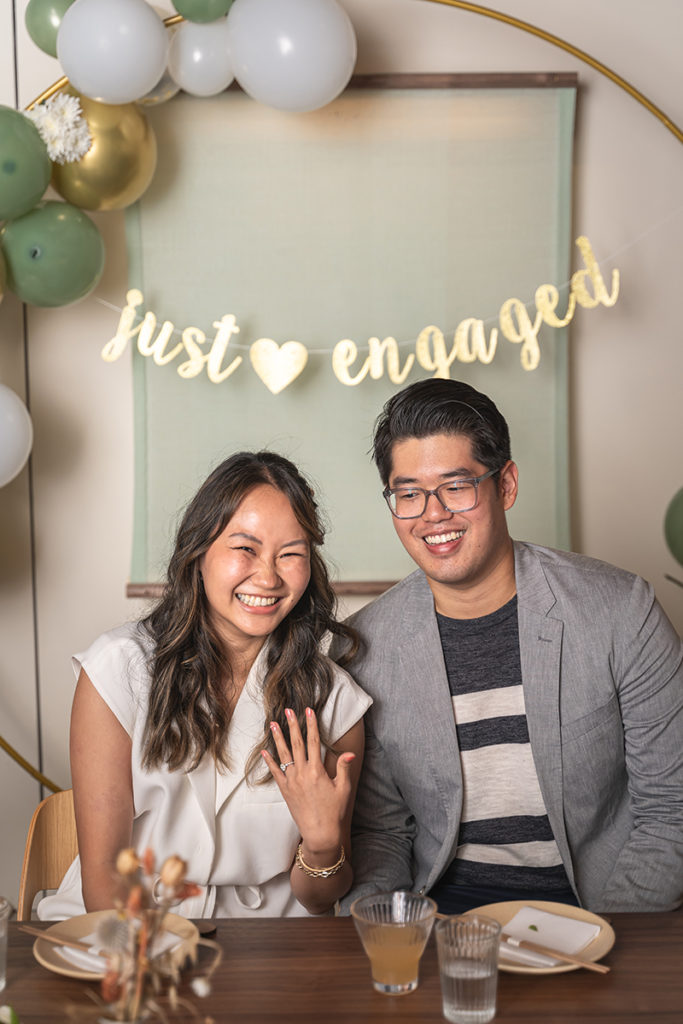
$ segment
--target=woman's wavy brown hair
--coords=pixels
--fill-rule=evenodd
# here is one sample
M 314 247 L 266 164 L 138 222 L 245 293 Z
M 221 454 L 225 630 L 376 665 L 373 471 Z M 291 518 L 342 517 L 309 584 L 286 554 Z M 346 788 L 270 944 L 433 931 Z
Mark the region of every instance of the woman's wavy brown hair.
M 213 625 L 199 570 L 202 556 L 227 525 L 244 498 L 258 485 L 271 485 L 283 493 L 310 542 L 311 579 L 301 599 L 270 636 L 263 693 L 264 709 L 264 732 L 248 760 L 247 775 L 262 763 L 259 750 L 267 748 L 277 757 L 269 725 L 276 720 L 287 733 L 284 709 L 291 706 L 305 736 L 305 709 L 310 706 L 318 713 L 324 707 L 332 686 L 332 670 L 319 645 L 328 632 L 351 640 L 350 658 L 358 645 L 354 631 L 336 620 L 336 599 L 320 549 L 325 537 L 312 487 L 289 460 L 273 452 L 238 452 L 216 468 L 200 488 L 183 515 L 167 572 L 167 583 L 162 598 L 143 622 L 154 643 L 150 664 L 151 682 L 144 742 L 143 765 L 148 768 L 165 765 L 171 770 L 192 771 L 208 752 L 221 767 L 230 764 L 226 738 L 235 696 L 230 653 Z

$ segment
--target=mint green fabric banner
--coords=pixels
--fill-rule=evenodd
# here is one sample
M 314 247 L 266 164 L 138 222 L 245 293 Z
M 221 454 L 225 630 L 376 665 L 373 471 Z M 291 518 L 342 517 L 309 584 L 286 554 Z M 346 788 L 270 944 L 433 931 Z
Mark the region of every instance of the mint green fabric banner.
M 559 288 L 558 318 L 566 308 L 571 255 L 571 178 L 575 88 L 375 88 L 353 87 L 321 111 L 291 115 L 260 106 L 236 89 L 209 100 L 181 96 L 148 111 L 159 145 L 159 164 L 152 186 L 126 215 L 130 288 L 140 290 L 139 316 L 154 314 L 157 330 L 139 334 L 146 355 L 134 352 L 135 426 L 135 527 L 131 582 L 162 580 L 180 511 L 212 468 L 235 450 L 268 447 L 292 458 L 313 481 L 330 526 L 325 550 L 336 580 L 350 581 L 397 580 L 413 567 L 394 534 L 369 451 L 373 423 L 384 401 L 404 385 L 436 373 L 462 379 L 491 395 L 509 420 L 514 456 L 520 467 L 520 496 L 510 518 L 514 536 L 558 547 L 569 547 L 566 329 L 542 325 L 534 347 L 504 336 L 500 311 L 508 299 L 520 299 L 507 328 L 519 329 L 519 306 L 534 320 L 536 288 L 545 283 Z

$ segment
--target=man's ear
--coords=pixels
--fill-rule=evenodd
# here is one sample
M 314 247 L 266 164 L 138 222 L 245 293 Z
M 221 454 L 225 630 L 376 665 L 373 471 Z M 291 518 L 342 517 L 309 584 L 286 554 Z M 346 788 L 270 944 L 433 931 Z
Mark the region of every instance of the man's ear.
M 508 461 L 501 470 L 499 476 L 499 492 L 503 505 L 505 511 L 509 510 L 514 504 L 516 500 L 518 491 L 518 466 L 512 461 Z

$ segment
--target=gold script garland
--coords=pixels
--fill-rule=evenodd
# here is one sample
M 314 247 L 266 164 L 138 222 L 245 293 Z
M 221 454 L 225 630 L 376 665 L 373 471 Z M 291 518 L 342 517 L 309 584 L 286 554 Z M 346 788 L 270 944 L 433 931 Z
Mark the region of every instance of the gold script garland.
M 331 351 L 333 371 L 340 383 L 347 386 L 357 386 L 367 377 L 377 380 L 386 374 L 393 384 L 402 384 L 416 361 L 436 377 L 449 378 L 451 363 L 492 362 L 497 352 L 499 332 L 509 341 L 520 346 L 520 364 L 525 371 L 534 371 L 540 363 L 541 353 L 538 336 L 542 323 L 554 328 L 564 327 L 573 319 L 577 306 L 590 309 L 600 305 L 611 307 L 616 303 L 619 291 L 619 270 L 613 269 L 610 289 L 606 285 L 588 238 L 581 235 L 576 241 L 585 265 L 572 275 L 567 307 L 563 315 L 558 314 L 559 290 L 554 284 L 541 284 L 535 291 L 535 311 L 532 319 L 525 303 L 514 297 L 503 302 L 498 317 L 498 327 L 492 327 L 487 340 L 484 321 L 471 317 L 464 319 L 456 328 L 450 349 L 441 329 L 433 325 L 424 328 L 417 337 L 414 353 L 409 353 L 401 366 L 399 343 L 392 337 L 368 339 L 369 354 L 360 367 L 354 368 L 360 352 L 352 339 L 340 340 Z M 176 368 L 182 379 L 196 378 L 204 369 L 211 383 L 221 383 L 233 374 L 244 361 L 239 355 L 228 361 L 228 348 L 232 338 L 241 331 L 233 314 L 227 314 L 212 324 L 217 331 L 207 351 L 203 348 L 208 340 L 201 328 L 190 326 L 180 330 L 181 341 L 171 345 L 177 330 L 171 321 L 165 320 L 157 330 L 157 316 L 149 310 L 140 321 L 138 310 L 144 300 L 142 292 L 132 288 L 127 294 L 116 333 L 103 347 L 101 355 L 106 362 L 117 361 L 133 338 L 137 337 L 137 351 L 161 367 L 182 356 L 186 357 Z M 249 346 L 250 360 L 256 373 L 273 394 L 278 394 L 300 375 L 306 365 L 309 352 L 300 341 L 290 340 L 280 346 L 272 339 L 260 338 Z

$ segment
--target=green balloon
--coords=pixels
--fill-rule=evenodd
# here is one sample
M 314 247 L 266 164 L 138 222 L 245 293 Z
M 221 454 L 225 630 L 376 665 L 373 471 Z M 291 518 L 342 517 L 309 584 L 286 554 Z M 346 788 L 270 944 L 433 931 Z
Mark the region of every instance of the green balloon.
M 183 16 L 186 20 L 199 23 L 208 23 L 219 19 L 227 14 L 234 0 L 173 0 L 173 5 L 177 12 Z
M 683 487 L 674 496 L 669 505 L 665 514 L 664 531 L 667 545 L 674 558 L 683 566 Z
M 54 57 L 57 56 L 56 44 L 58 31 L 65 11 L 71 6 L 74 0 L 29 0 L 25 15 L 25 25 L 32 40 L 40 49 Z
M 104 245 L 100 232 L 91 219 L 79 209 L 69 204 L 55 201 L 46 201 L 23 216 L 6 224 L 0 232 L 0 246 L 6 259 L 8 286 L 23 302 L 40 307 L 63 306 L 83 298 L 96 286 L 104 266 Z
M 20 112 L 5 106 L 0 106 L 0 221 L 18 217 L 29 211 L 40 201 L 49 183 L 52 167 L 45 144 L 34 124 Z

